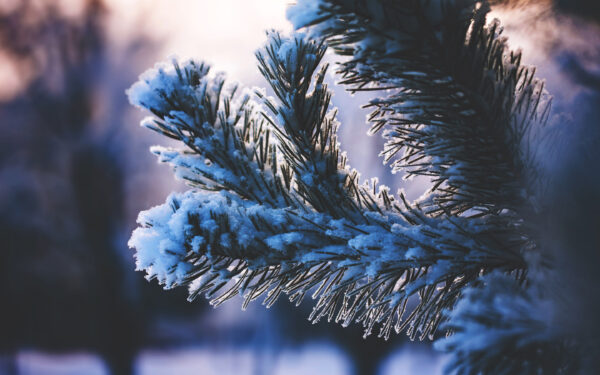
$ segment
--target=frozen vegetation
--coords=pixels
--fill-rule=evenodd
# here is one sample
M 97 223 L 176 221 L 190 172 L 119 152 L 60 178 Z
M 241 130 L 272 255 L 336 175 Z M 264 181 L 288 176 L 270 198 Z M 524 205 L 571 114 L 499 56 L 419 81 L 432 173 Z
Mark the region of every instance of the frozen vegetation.
M 256 53 L 259 68 L 274 96 L 261 89 L 246 90 L 226 82 L 223 73 L 214 73 L 206 63 L 190 60 L 157 64 L 127 91 L 131 103 L 151 112 L 141 125 L 180 142 L 181 148 L 152 147 L 152 152 L 192 187 L 188 192 L 170 195 L 164 204 L 141 213 L 129 244 L 136 249 L 137 268 L 168 289 L 185 285 L 191 299 L 203 294 L 216 306 L 237 295 L 244 296 L 244 306 L 261 296 L 269 307 L 283 294 L 299 304 L 307 294 L 318 300 L 310 317 L 314 323 L 323 318 L 347 325 L 356 322 L 387 339 L 391 333 L 405 331 L 413 339 L 438 338 L 435 347 L 450 354 L 447 372 L 463 374 L 519 374 L 594 373 L 597 332 L 582 336 L 583 324 L 567 324 L 566 302 L 597 311 L 597 304 L 578 304 L 578 285 L 569 269 L 557 288 L 558 265 L 577 226 L 562 226 L 564 212 L 555 201 L 571 194 L 559 182 L 573 162 L 586 164 L 591 159 L 563 158 L 563 164 L 550 164 L 561 145 L 555 141 L 562 128 L 551 114 L 550 97 L 532 67 L 522 66 L 520 51 L 510 51 L 498 20 L 488 20 L 489 4 L 484 1 L 415 1 L 299 0 L 287 13 L 298 32 L 289 36 L 268 32 L 266 45 Z M 337 139 L 338 121 L 324 77 L 329 66 L 321 62 L 327 48 L 348 58 L 337 67 L 341 83 L 351 91 L 372 90 L 382 95 L 370 101 L 372 133 L 381 132 L 387 141 L 381 154 L 392 169 L 405 177 L 424 176 L 432 180 L 430 190 L 415 202 L 409 202 L 401 191 L 394 195 L 375 180 L 361 182 L 359 173 L 350 167 Z M 591 226 L 587 225 L 572 256 L 589 255 Z M 597 206 L 597 190 L 591 189 L 585 199 Z M 554 240 L 556 227 L 567 232 L 558 241 Z M 598 141 L 598 130 L 592 129 L 590 145 Z M 588 186 L 599 186 L 592 177 Z

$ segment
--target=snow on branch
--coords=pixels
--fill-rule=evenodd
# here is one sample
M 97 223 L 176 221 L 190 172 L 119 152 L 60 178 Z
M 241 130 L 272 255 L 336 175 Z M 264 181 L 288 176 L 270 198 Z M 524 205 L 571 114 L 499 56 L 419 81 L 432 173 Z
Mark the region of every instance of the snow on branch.
M 299 304 L 307 293 L 319 299 L 311 318 L 315 322 L 324 317 L 349 325 L 352 321 L 362 322 L 368 335 L 377 323 L 383 323 L 379 336 L 388 337 L 393 328 L 398 332 L 406 328 L 412 337 L 431 337 L 442 318 L 442 309 L 452 307 L 461 289 L 480 274 L 484 268 L 511 270 L 519 260 L 518 255 L 511 261 L 501 252 L 478 240 L 473 234 L 484 235 L 490 228 L 472 225 L 469 231 L 457 232 L 456 224 L 443 220 L 427 218 L 414 211 L 384 216 L 372 214 L 372 222 L 357 225 L 346 219 L 337 219 L 326 214 L 306 209 L 276 208 L 250 201 L 228 192 L 201 192 L 192 190 L 182 194 L 172 194 L 164 204 L 141 213 L 138 220 L 140 227 L 134 231 L 129 245 L 137 249 L 137 269 L 146 271 L 148 279 L 156 279 L 168 289 L 182 285 L 189 287 L 190 300 L 205 292 L 215 306 L 241 293 L 245 298 L 244 305 L 266 293 L 265 304 L 271 305 L 282 292 Z M 411 311 L 406 312 L 408 298 L 418 293 L 421 302 Z
M 289 205 L 291 198 L 288 193 L 291 176 L 285 166 L 279 166 L 269 126 L 256 112 L 249 93 L 238 94 L 238 85 L 226 86 L 223 74 L 209 75 L 209 66 L 201 62 L 185 61 L 181 65 L 174 59 L 171 64 L 160 63 L 140 76 L 140 80 L 127 91 L 131 104 L 150 111 L 154 115 L 143 120 L 142 125 L 163 135 L 181 141 L 186 149 L 173 149 L 156 146 L 151 149 L 161 160 L 174 166 L 177 176 L 185 180 L 193 186 L 208 190 L 230 190 L 245 198 L 276 205 Z
M 263 90 L 244 91 L 225 83 L 224 75 L 211 73 L 207 64 L 191 61 L 160 64 L 142 75 L 128 92 L 131 103 L 152 113 L 141 125 L 182 143 L 182 149 L 155 147 L 151 150 L 193 188 L 186 193 L 170 195 L 165 203 L 142 213 L 128 245 L 136 249 L 137 268 L 167 288 L 187 286 L 191 300 L 203 293 L 215 306 L 241 294 L 245 305 L 262 296 L 269 307 L 283 294 L 298 305 L 307 294 L 317 300 L 310 319 L 363 324 L 367 336 L 378 325 L 380 336 L 388 338 L 392 331 L 406 331 L 411 338 L 433 338 L 439 326 L 450 335 L 435 344 L 451 354 L 449 373 L 571 373 L 579 365 L 567 357 L 580 349 L 561 328 L 555 284 L 568 280 L 552 263 L 554 243 L 545 232 L 558 222 L 542 184 L 550 180 L 534 162 L 541 143 L 533 138 L 549 115 L 550 101 L 542 82 L 534 77 L 535 69 L 521 65 L 521 54 L 510 50 L 498 21 L 488 22 L 489 3 L 475 0 L 300 0 L 288 10 L 288 17 L 300 31 L 288 37 L 273 31 L 267 34 L 267 43 L 256 54 L 260 71 L 275 94 L 272 98 Z M 430 194 L 415 204 L 389 194 L 387 187 L 360 183 L 358 172 L 349 167 L 337 139 L 338 121 L 324 77 L 329 66 L 320 63 L 328 46 L 347 58 L 338 68 L 343 82 L 352 91 L 375 90 L 384 96 L 370 101 L 372 132 L 383 130 L 387 142 L 382 154 L 396 171 L 432 178 Z M 573 235 L 562 223 L 559 231 Z
M 326 45 L 307 40 L 300 33 L 287 39 L 276 32 L 269 32 L 267 45 L 256 53 L 260 71 L 276 94 L 277 100 L 267 98 L 258 92 L 273 118 L 265 113 L 265 118 L 272 124 L 279 141 L 279 150 L 294 173 L 295 181 L 295 191 L 317 211 L 329 213 L 337 217 L 352 216 L 360 216 L 361 206 L 366 205 L 362 201 L 367 195 L 358 184 L 358 173 L 349 169 L 346 165 L 346 156 L 340 153 L 337 137 L 338 124 L 335 118 L 336 109 L 330 108 L 331 94 L 323 82 L 328 65 L 319 66 L 326 49 Z M 366 204 L 375 204 L 372 200 Z
M 448 336 L 435 342 L 435 348 L 452 354 L 446 368 L 447 373 L 516 374 L 570 374 L 578 365 L 572 355 L 575 343 L 562 340 L 556 334 L 555 308 L 551 300 L 543 297 L 543 289 L 538 285 L 523 285 L 512 278 L 497 271 L 482 278 L 476 283 L 463 291 L 463 295 L 452 311 L 448 311 L 449 319 L 442 327 L 452 332 Z
M 310 292 L 318 301 L 311 318 L 315 322 L 324 317 L 348 324 L 353 321 L 361 322 L 369 335 L 377 322 L 382 324 L 380 335 L 387 338 L 392 330 L 407 330 L 411 337 L 431 337 L 442 319 L 442 309 L 452 306 L 464 286 L 492 268 L 510 271 L 524 268 L 518 247 L 498 243 L 499 231 L 480 221 L 457 217 L 452 219 L 429 217 L 403 200 L 401 204 L 383 188 L 377 195 L 374 187 L 358 186 L 358 173 L 349 171 L 336 140 L 335 111 L 330 109 L 330 94 L 323 82 L 326 67 L 318 68 L 326 47 L 299 35 L 285 37 L 273 32 L 264 48 L 257 53 L 261 71 L 276 93 L 277 99 L 258 94 L 269 111 L 261 122 L 248 95 L 236 100 L 236 87 L 227 90 L 222 76 L 211 77 L 206 64 L 189 62 L 161 65 L 145 74 L 129 91 L 131 103 L 149 109 L 155 116 L 143 121 L 143 125 L 186 144 L 185 150 L 152 148 L 161 160 L 173 164 L 178 175 L 200 190 L 170 196 L 165 204 L 141 213 L 129 246 L 136 248 L 137 268 L 146 272 L 149 279 L 155 278 L 167 288 L 187 285 L 191 300 L 203 292 L 217 305 L 238 294 L 244 295 L 246 303 L 266 294 L 265 304 L 270 305 L 283 293 L 298 303 Z M 408 299 L 417 294 L 421 303 L 406 312 Z M 270 133 L 276 134 L 277 142 L 270 142 Z

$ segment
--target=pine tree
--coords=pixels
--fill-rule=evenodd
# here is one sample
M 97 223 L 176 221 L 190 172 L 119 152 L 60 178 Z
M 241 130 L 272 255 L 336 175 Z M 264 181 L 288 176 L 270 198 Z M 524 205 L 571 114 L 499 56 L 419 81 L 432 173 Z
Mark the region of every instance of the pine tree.
M 203 293 L 215 307 L 240 294 L 244 297 L 243 307 L 260 296 L 268 308 L 283 294 L 299 305 L 308 292 L 317 302 L 309 319 L 363 324 L 367 336 L 378 326 L 378 336 L 388 339 L 392 331 L 407 333 L 411 339 L 439 338 L 435 347 L 451 354 L 447 372 L 470 374 L 548 374 L 587 371 L 594 366 L 577 354 L 597 337 L 579 341 L 562 325 L 560 299 L 553 293 L 557 254 L 545 232 L 557 222 L 547 218 L 558 211 L 547 203 L 558 194 L 543 157 L 553 140 L 546 124 L 551 112 L 550 97 L 532 67 L 522 66 L 520 53 L 509 49 L 498 21 L 488 21 L 489 4 L 483 0 L 300 0 L 287 11 L 297 31 L 290 36 L 268 31 L 266 45 L 256 53 L 259 69 L 275 95 L 270 98 L 263 89 L 241 90 L 201 61 L 173 61 L 148 70 L 128 92 L 130 102 L 153 113 L 141 125 L 184 144 L 180 149 L 154 146 L 151 150 L 193 189 L 169 196 L 164 204 L 141 213 L 129 244 L 136 249 L 137 268 L 169 289 L 182 285 L 188 288 L 190 301 Z M 350 91 L 378 91 L 383 97 L 369 101 L 371 133 L 382 132 L 387 141 L 381 154 L 393 170 L 407 177 L 426 176 L 432 182 L 427 194 L 413 203 L 374 181 L 362 183 L 358 172 L 349 167 L 335 135 L 339 125 L 324 78 L 329 65 L 321 63 L 327 47 L 345 58 L 336 71 Z

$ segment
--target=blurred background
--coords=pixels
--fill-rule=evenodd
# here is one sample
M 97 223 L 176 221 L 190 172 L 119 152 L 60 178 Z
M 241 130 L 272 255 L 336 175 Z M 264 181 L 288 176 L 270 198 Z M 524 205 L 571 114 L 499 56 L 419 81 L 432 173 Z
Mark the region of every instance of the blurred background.
M 0 0 L 0 374 L 101 374 L 106 375 L 227 374 L 441 374 L 444 358 L 431 350 L 429 343 L 411 343 L 402 334 L 385 341 L 372 337 L 363 340 L 361 327 L 344 328 L 324 322 L 314 325 L 308 322 L 309 303 L 294 309 L 284 298 L 269 311 L 256 302 L 242 313 L 240 301 L 232 301 L 214 311 L 203 299 L 188 304 L 185 289 L 166 292 L 134 271 L 133 253 L 126 245 L 138 212 L 163 202 L 169 191 L 186 189 L 173 178 L 169 167 L 158 165 L 147 147 L 167 141 L 137 125 L 144 114 L 130 107 L 124 93 L 142 71 L 173 54 L 205 60 L 242 84 L 264 86 L 252 53 L 264 43 L 264 29 L 291 30 L 284 13 L 289 0 Z M 538 64 L 555 98 L 556 113 L 567 113 L 571 121 L 597 121 L 600 86 L 598 12 L 591 1 L 519 1 L 495 1 L 494 14 L 503 20 L 513 45 L 523 46 L 526 62 Z M 340 107 L 341 145 L 348 152 L 351 165 L 361 171 L 364 179 L 377 176 L 394 190 L 403 187 L 410 198 L 416 198 L 426 190 L 426 181 L 405 182 L 390 174 L 377 155 L 383 143 L 379 136 L 367 137 L 366 111 L 359 108 L 369 95 L 351 96 L 336 86 L 333 104 Z M 328 77 L 332 88 L 335 76 Z

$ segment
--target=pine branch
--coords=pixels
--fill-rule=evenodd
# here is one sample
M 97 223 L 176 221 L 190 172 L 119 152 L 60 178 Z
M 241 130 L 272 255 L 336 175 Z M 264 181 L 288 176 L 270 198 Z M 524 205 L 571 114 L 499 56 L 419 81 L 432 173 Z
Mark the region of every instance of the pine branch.
M 346 156 L 340 153 L 337 137 L 338 124 L 335 118 L 336 109 L 330 110 L 331 94 L 323 82 L 327 69 L 327 65 L 319 66 L 326 49 L 325 45 L 306 40 L 300 35 L 290 38 L 283 38 L 278 32 L 269 32 L 267 45 L 256 53 L 260 71 L 271 86 L 277 97 L 276 103 L 258 92 L 266 106 L 275 117 L 271 119 L 267 113 L 262 114 L 272 124 L 279 141 L 279 150 L 294 173 L 294 190 L 318 212 L 325 212 L 337 217 L 354 217 L 355 221 L 364 221 L 361 211 L 365 207 L 373 207 L 374 201 L 364 189 L 358 185 L 358 173 L 346 167 Z
M 297 27 L 307 27 L 315 36 L 324 37 L 338 54 L 350 56 L 349 60 L 341 64 L 340 72 L 351 91 L 379 89 L 391 91 L 387 97 L 373 100 L 366 106 L 375 108 L 369 119 L 373 122 L 372 133 L 387 127 L 384 135 L 388 140 L 382 154 L 395 171 L 405 171 L 407 176 L 420 175 L 432 178 L 435 190 L 428 202 L 421 202 L 433 214 L 449 213 L 459 215 L 472 210 L 493 215 L 503 209 L 515 211 L 527 206 L 536 171 L 532 158 L 530 132 L 535 123 L 544 123 L 549 112 L 549 103 L 541 82 L 533 78 L 534 69 L 521 66 L 521 53 L 509 51 L 498 22 L 486 25 L 485 18 L 489 8 L 486 2 L 409 0 L 404 1 L 328 0 L 314 1 L 302 0 L 287 13 Z
M 449 334 L 435 345 L 452 355 L 447 372 L 462 374 L 497 373 L 570 373 L 586 366 L 580 361 L 585 344 L 597 339 L 571 340 L 570 330 L 553 327 L 566 322 L 554 309 L 562 301 L 548 280 L 560 279 L 548 267 L 554 246 L 543 232 L 542 212 L 554 212 L 537 204 L 555 196 L 545 194 L 535 161 L 534 131 L 544 125 L 551 107 L 542 82 L 534 78 L 535 69 L 522 66 L 520 53 L 509 49 L 498 22 L 487 22 L 488 2 L 471 0 L 299 0 L 287 14 L 297 28 L 306 28 L 309 35 L 300 34 L 287 38 L 275 32 L 269 32 L 267 45 L 256 53 L 260 70 L 276 95 L 271 99 L 262 91 L 255 92 L 266 111 L 258 110 L 248 94 L 238 95 L 236 87 L 225 86 L 223 76 L 211 76 L 206 65 L 193 62 L 159 66 L 142 77 L 129 92 L 131 103 L 149 109 L 154 115 L 142 124 L 187 146 L 184 150 L 153 148 L 161 161 L 167 162 L 196 189 L 180 194 L 172 194 L 164 204 L 141 213 L 129 246 L 136 248 L 137 268 L 168 288 L 187 286 L 191 300 L 203 293 L 216 306 L 237 295 L 244 296 L 244 306 L 262 296 L 269 307 L 283 294 L 298 305 L 308 293 L 318 300 L 310 317 L 314 323 L 324 318 L 344 324 L 361 323 L 367 336 L 377 324 L 380 336 L 388 338 L 392 331 L 406 331 L 411 338 L 433 338 L 439 326 Z M 336 110 L 331 108 L 331 95 L 323 81 L 328 65 L 320 65 L 327 44 L 347 59 L 340 66 L 341 81 L 353 91 L 370 90 L 386 92 L 384 97 L 370 101 L 372 132 L 383 131 L 387 142 L 382 154 L 395 171 L 432 178 L 433 185 L 427 198 L 413 205 L 389 194 L 387 188 L 359 184 L 359 173 L 350 169 L 337 141 Z
M 140 214 L 139 225 L 129 243 L 137 249 L 137 269 L 146 271 L 149 279 L 155 278 L 167 288 L 188 286 L 191 300 L 203 292 L 217 305 L 238 294 L 244 294 L 245 304 L 265 294 L 265 304 L 270 305 L 283 293 L 298 304 L 308 292 L 319 299 L 311 317 L 314 322 L 326 317 L 346 325 L 353 321 L 363 324 L 367 336 L 377 324 L 381 324 L 380 336 L 388 338 L 393 328 L 397 333 L 405 329 L 412 338 L 432 337 L 443 317 L 442 310 L 452 307 L 463 288 L 488 270 L 499 269 L 508 272 L 525 267 L 520 253 L 522 240 L 519 234 L 473 218 L 428 217 L 417 207 L 412 207 L 402 198 L 402 205 L 383 188 L 376 194 L 376 187 L 359 186 L 357 172 L 350 172 L 337 144 L 334 114 L 329 108 L 330 95 L 322 81 L 326 68 L 318 68 L 325 46 L 297 36 L 288 39 L 272 32 L 266 47 L 257 54 L 261 70 L 274 89 L 278 101 L 259 94 L 275 118 L 263 114 L 266 122 L 258 121 L 249 98 L 243 98 L 237 106 L 232 104 L 235 90 L 225 91 L 222 78 L 210 78 L 204 65 L 190 62 L 172 67 L 160 66 L 144 76 L 130 91 L 131 101 L 152 111 L 156 117 L 143 121 L 145 125 L 167 136 L 180 140 L 189 148 L 185 151 L 158 149 L 159 158 L 174 165 L 179 175 L 205 192 L 191 191 L 182 195 L 172 195 L 165 204 Z M 420 297 L 417 306 L 406 312 L 408 300 L 413 296 Z M 269 132 L 276 134 L 278 143 L 269 143 Z
M 187 148 L 179 150 L 153 146 L 152 151 L 158 156 L 160 161 L 170 163 L 175 168 L 177 176 L 193 186 L 206 190 L 230 190 L 244 198 L 276 206 L 290 205 L 293 198 L 288 193 L 291 176 L 285 165 L 279 165 L 269 127 L 257 114 L 248 92 L 238 96 L 236 85 L 226 87 L 223 75 L 209 76 L 209 65 L 187 60 L 181 67 L 176 60 L 170 64 L 160 64 L 140 76 L 140 80 L 127 91 L 132 104 L 150 111 L 155 115 L 142 121 L 142 125 L 165 136 L 181 141 Z
M 148 280 L 155 278 L 168 289 L 182 285 L 188 286 L 191 299 L 204 292 L 216 306 L 241 293 L 245 298 L 244 306 L 262 295 L 267 295 L 264 304 L 269 306 L 283 293 L 299 304 L 308 292 L 319 299 L 311 317 L 314 323 L 325 317 L 347 325 L 354 321 L 364 324 L 368 336 L 377 322 L 383 324 L 379 335 L 387 338 L 393 328 L 398 332 L 407 329 L 411 337 L 432 337 L 442 318 L 442 310 L 453 305 L 461 289 L 487 269 L 513 270 L 520 259 L 517 253 L 512 261 L 508 261 L 505 253 L 474 239 L 470 233 L 477 233 L 482 239 L 491 228 L 474 226 L 468 231 L 457 233 L 455 225 L 445 220 L 428 218 L 414 211 L 384 217 L 372 215 L 372 223 L 356 225 L 349 221 L 307 209 L 273 208 L 247 200 L 226 191 L 215 193 L 190 191 L 180 195 L 171 195 L 165 204 L 141 213 L 138 222 L 143 226 L 135 230 L 129 245 L 136 248 L 137 269 L 146 271 Z M 406 312 L 407 302 L 412 295 L 418 295 L 421 302 L 411 311 Z
M 554 307 L 551 300 L 544 299 L 540 285 L 521 286 L 514 278 L 496 272 L 481 279 L 472 286 L 463 291 L 463 296 L 453 310 L 449 312 L 449 320 L 442 325 L 453 333 L 435 342 L 436 348 L 452 354 L 446 368 L 447 373 L 466 374 L 571 374 L 578 368 L 577 357 L 573 355 L 578 348 L 573 340 L 565 341 L 553 332 Z

